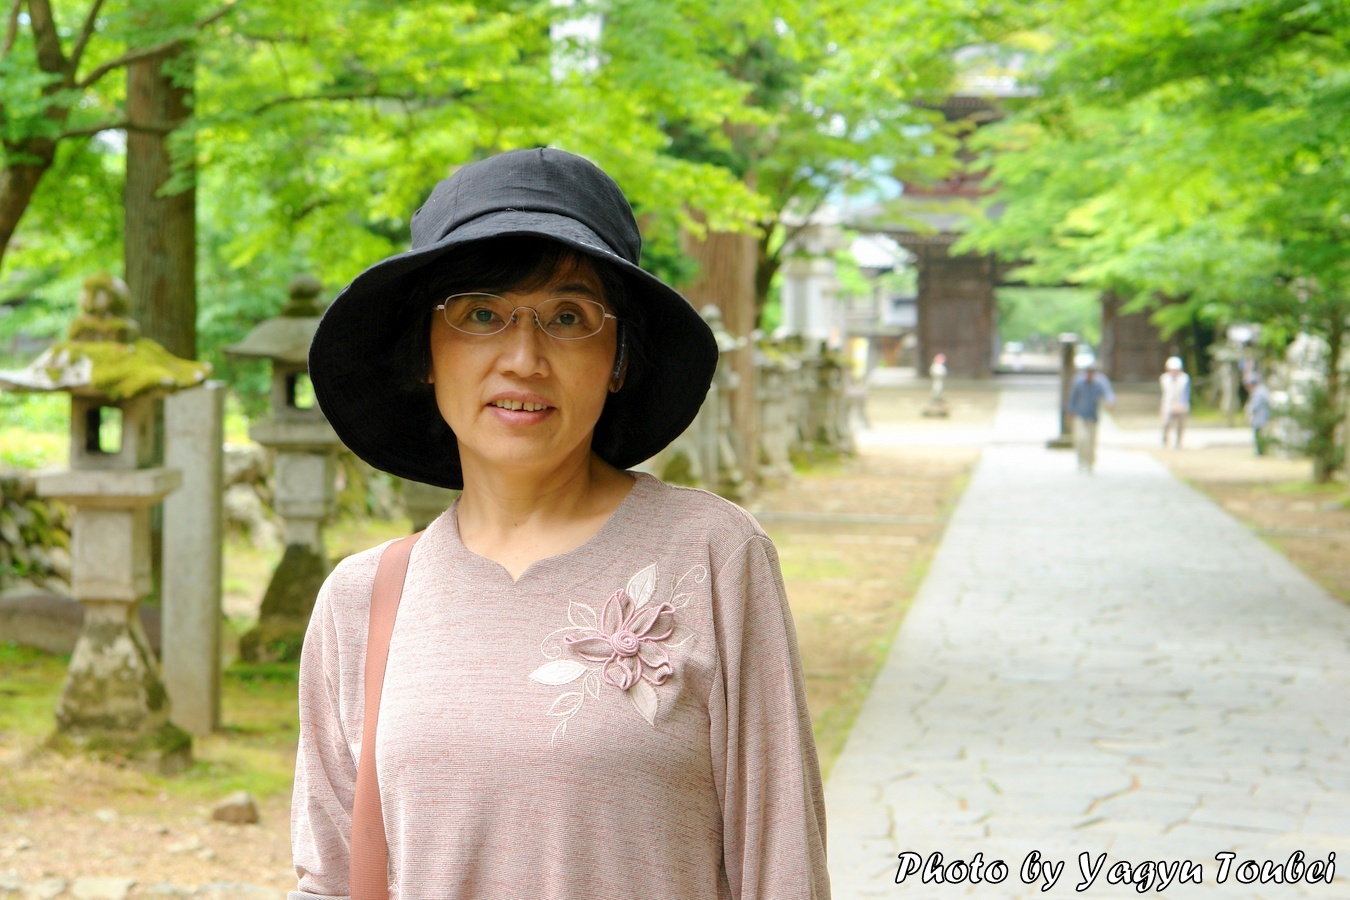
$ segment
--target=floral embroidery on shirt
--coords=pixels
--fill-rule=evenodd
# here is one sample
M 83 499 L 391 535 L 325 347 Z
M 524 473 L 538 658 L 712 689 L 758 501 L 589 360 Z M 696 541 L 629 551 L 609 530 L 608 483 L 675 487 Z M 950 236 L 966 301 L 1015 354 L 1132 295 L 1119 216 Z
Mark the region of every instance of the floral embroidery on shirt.
M 532 672 L 529 678 L 544 685 L 561 686 L 580 681 L 579 690 L 568 691 L 556 697 L 547 714 L 562 718 L 551 737 L 554 745 L 565 735 L 568 723 L 581 711 L 587 697 L 599 698 L 603 684 L 624 692 L 638 713 L 654 727 L 659 704 L 656 690 L 674 673 L 670 652 L 683 646 L 694 634 L 676 621 L 676 613 L 688 604 L 691 592 L 683 589 L 687 579 L 698 585 L 707 578 L 707 569 L 698 565 L 674 582 L 669 600 L 653 603 L 659 580 L 657 566 L 653 563 L 633 576 L 624 589 L 614 591 L 598 611 L 588 604 L 571 600 L 567 613 L 570 625 L 556 630 L 544 639 L 540 650 L 549 661 Z

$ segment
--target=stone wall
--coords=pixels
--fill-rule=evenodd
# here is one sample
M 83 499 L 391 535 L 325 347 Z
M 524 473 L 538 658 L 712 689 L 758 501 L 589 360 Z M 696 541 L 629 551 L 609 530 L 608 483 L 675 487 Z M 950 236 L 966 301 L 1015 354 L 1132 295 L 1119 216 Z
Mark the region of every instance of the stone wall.
M 36 588 L 68 596 L 71 569 L 69 513 L 64 504 L 37 498 L 32 476 L 25 472 L 0 473 L 0 554 L 0 593 L 19 587 Z

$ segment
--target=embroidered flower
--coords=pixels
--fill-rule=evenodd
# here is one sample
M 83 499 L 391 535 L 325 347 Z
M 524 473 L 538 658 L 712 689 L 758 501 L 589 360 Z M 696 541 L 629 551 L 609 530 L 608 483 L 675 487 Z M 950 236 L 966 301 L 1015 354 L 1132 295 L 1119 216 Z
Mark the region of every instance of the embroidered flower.
M 662 645 L 674 632 L 674 609 L 668 602 L 639 608 L 625 590 L 619 589 L 607 600 L 601 611 L 598 628 L 587 628 L 563 638 L 563 643 L 587 661 L 603 663 L 602 678 L 604 682 L 625 691 L 642 679 L 654 686 L 662 685 L 672 672 L 667 652 Z
M 675 673 L 668 651 L 683 646 L 695 637 L 692 631 L 675 621 L 675 614 L 688 606 L 695 591 L 707 578 L 707 569 L 697 565 L 674 582 L 667 602 L 653 603 L 659 581 L 657 566 L 651 564 L 634 575 L 624 589 L 616 590 L 598 611 L 577 599 L 568 602 L 568 625 L 553 632 L 542 641 L 541 650 L 547 661 L 528 676 L 537 683 L 548 686 L 578 685 L 556 697 L 547 714 L 561 719 L 551 738 L 555 747 L 566 733 L 568 723 L 581 711 L 587 698 L 599 700 L 603 683 L 623 691 L 633 707 L 649 725 L 655 725 L 659 708 L 658 688 Z

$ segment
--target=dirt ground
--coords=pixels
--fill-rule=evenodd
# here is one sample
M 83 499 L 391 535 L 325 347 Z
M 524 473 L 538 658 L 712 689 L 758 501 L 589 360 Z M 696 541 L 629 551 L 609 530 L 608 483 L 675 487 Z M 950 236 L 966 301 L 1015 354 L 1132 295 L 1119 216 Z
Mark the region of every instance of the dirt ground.
M 975 448 L 927 445 L 898 448 L 819 463 L 813 470 L 748 501 L 778 545 L 798 631 L 823 763 L 832 763 L 932 555 L 977 456 Z M 288 842 L 287 795 L 262 798 L 260 825 L 234 826 L 211 822 L 207 804 L 173 799 L 142 774 L 101 764 L 34 754 L 0 735 L 0 898 L 7 874 L 31 883 L 40 879 L 108 876 L 137 879 L 131 897 L 164 896 L 155 885 L 250 884 L 281 892 L 294 885 Z M 1244 446 L 1155 452 L 1170 468 L 1257 531 L 1335 595 L 1350 602 L 1350 509 L 1344 483 L 1316 490 L 1307 485 L 1308 463 L 1274 457 L 1257 458 Z M 934 421 L 919 416 L 927 395 L 920 388 L 874 391 L 868 407 L 872 421 L 928 430 L 988 423 L 996 405 L 991 387 L 953 385 L 948 392 L 951 419 Z M 1152 428 L 1146 393 L 1124 396 L 1118 419 L 1122 427 Z M 223 888 L 209 896 L 249 896 Z

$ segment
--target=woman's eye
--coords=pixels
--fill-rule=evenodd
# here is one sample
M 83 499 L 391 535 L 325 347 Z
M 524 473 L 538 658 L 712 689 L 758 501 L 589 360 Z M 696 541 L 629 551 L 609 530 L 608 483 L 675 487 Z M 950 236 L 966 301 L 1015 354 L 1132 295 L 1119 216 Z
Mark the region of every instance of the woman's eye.
M 484 308 L 480 308 L 471 311 L 469 315 L 469 320 L 479 324 L 487 324 L 492 322 L 496 317 L 495 313 L 490 309 Z

